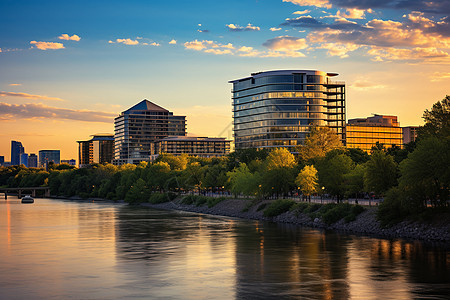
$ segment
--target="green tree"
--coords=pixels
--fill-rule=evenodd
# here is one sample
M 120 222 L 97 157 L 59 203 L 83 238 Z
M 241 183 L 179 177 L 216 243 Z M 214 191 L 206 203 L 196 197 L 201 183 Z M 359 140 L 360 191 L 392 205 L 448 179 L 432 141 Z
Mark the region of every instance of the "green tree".
M 312 127 L 309 135 L 306 139 L 304 145 L 298 146 L 299 157 L 304 161 L 309 161 L 316 158 L 325 157 L 326 153 L 332 150 L 337 149 L 341 149 L 343 147 L 338 135 L 328 127 Z
M 295 182 L 300 188 L 303 194 L 310 198 L 311 194 L 317 192 L 318 184 L 318 179 L 317 172 L 316 168 L 312 165 L 307 165 L 301 170 L 296 179 Z
M 266 160 L 266 166 L 267 170 L 272 170 L 282 168 L 290 168 L 294 167 L 296 163 L 294 155 L 290 153 L 288 149 L 284 148 L 276 148 L 272 150 L 271 151 Z
M 378 195 L 384 195 L 389 189 L 397 184 L 397 165 L 394 160 L 392 156 L 388 154 L 383 151 L 378 150 L 373 152 L 370 159 L 366 164 L 364 176 L 364 181 L 366 190 L 375 192 Z
M 229 181 L 230 189 L 235 196 L 237 196 L 241 194 L 249 196 L 258 194 L 259 188 L 260 179 L 259 177 L 259 173 L 252 174 L 245 163 L 241 163 L 240 166 L 227 173 L 228 181 Z
M 450 96 L 447 95 L 443 100 L 436 103 L 432 107 L 431 111 L 427 110 L 423 113 L 423 118 L 425 122 L 425 125 L 419 129 L 419 135 L 420 137 L 432 135 L 436 136 L 445 137 L 450 137 Z
M 317 163 L 317 167 L 319 176 L 319 182 L 320 186 L 325 187 L 326 192 L 336 197 L 338 202 L 343 199 L 343 197 L 347 190 L 346 181 L 346 175 L 353 169 L 354 165 L 350 157 L 346 155 L 341 153 L 340 155 L 338 151 L 330 152 L 323 158 Z
M 129 203 L 138 203 L 147 201 L 149 197 L 149 192 L 145 182 L 142 178 L 139 178 L 134 184 L 128 191 L 126 194 L 125 201 Z
M 435 206 L 445 206 L 449 198 L 450 178 L 450 138 L 439 138 L 435 136 L 431 136 L 418 142 L 416 150 L 409 154 L 407 159 L 400 164 L 400 168 L 401 176 L 399 180 L 401 186 L 412 192 L 414 196 L 420 198 L 421 205 L 425 204 L 428 199 Z

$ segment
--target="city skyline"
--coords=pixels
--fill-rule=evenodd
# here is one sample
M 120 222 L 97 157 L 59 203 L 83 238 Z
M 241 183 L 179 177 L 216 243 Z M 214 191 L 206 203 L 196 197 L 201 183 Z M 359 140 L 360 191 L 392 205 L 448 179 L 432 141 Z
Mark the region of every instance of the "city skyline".
M 230 85 L 228 81 L 261 71 L 286 69 L 321 70 L 338 73 L 347 86 L 347 119 L 368 117 L 373 113 L 398 116 L 401 126 L 422 125 L 422 112 L 449 94 L 450 4 L 445 1 L 366 1 L 358 2 L 343 0 L 282 0 L 276 1 L 228 1 L 222 4 L 199 1 L 144 2 L 138 1 L 123 3 L 119 1 L 63 3 L 56 1 L 33 2 L 29 1 L 13 2 L 5 1 L 0 4 L 0 23 L 3 29 L 0 33 L 0 117 L 0 155 L 10 162 L 10 140 L 22 141 L 27 153 L 37 153 L 41 149 L 60 149 L 63 159 L 77 158 L 77 141 L 97 133 L 114 133 L 114 119 L 125 109 L 144 99 L 157 103 L 179 115 L 187 115 L 187 133 L 198 136 L 227 136 L 232 117 Z

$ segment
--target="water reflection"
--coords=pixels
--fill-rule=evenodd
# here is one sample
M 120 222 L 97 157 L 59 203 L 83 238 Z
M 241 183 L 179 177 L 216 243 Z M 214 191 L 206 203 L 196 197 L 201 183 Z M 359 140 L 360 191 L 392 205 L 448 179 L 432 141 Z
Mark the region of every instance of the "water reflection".
M 14 201 L 0 202 L 0 298 L 5 299 L 131 299 L 271 299 L 275 298 L 294 299 L 447 299 L 450 292 L 450 252 L 418 243 L 384 240 L 317 231 L 286 225 L 280 225 L 179 212 L 172 212 L 116 205 L 37 199 L 34 205 L 26 206 Z

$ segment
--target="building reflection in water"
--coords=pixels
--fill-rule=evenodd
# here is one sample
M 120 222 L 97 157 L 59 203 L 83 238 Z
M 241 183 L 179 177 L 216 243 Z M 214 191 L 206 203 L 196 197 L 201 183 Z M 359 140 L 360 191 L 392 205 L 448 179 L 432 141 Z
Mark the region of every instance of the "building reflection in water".
M 136 286 L 137 293 L 159 297 L 191 299 L 207 298 L 214 294 L 218 298 L 258 299 L 280 297 L 284 298 L 327 299 L 406 299 L 449 294 L 448 252 L 414 243 L 355 236 L 302 228 L 296 226 L 237 220 L 186 213 L 136 209 L 125 207 L 118 213 L 117 254 L 119 272 L 139 276 L 124 276 L 126 284 Z

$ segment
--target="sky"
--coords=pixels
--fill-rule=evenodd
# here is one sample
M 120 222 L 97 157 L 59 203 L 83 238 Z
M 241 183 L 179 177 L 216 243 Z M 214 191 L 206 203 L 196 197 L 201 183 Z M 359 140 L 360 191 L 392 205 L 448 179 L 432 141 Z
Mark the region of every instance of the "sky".
M 78 140 L 86 140 L 95 133 L 114 133 L 114 117 L 143 99 L 147 99 L 179 115 L 187 115 L 187 130 L 190 135 L 231 137 L 232 110 L 231 105 L 231 85 L 228 81 L 249 76 L 254 72 L 285 69 L 314 70 L 339 73 L 335 80 L 345 81 L 347 88 L 347 119 L 382 114 L 398 116 L 401 126 L 422 125 L 422 113 L 450 93 L 450 0 L 303 0 L 155 1 L 117 0 L 99 1 L 45 1 L 0 0 L 0 154 L 9 162 L 11 140 L 21 141 L 27 153 L 35 153 L 43 149 L 61 149 L 61 159 L 78 159 Z

